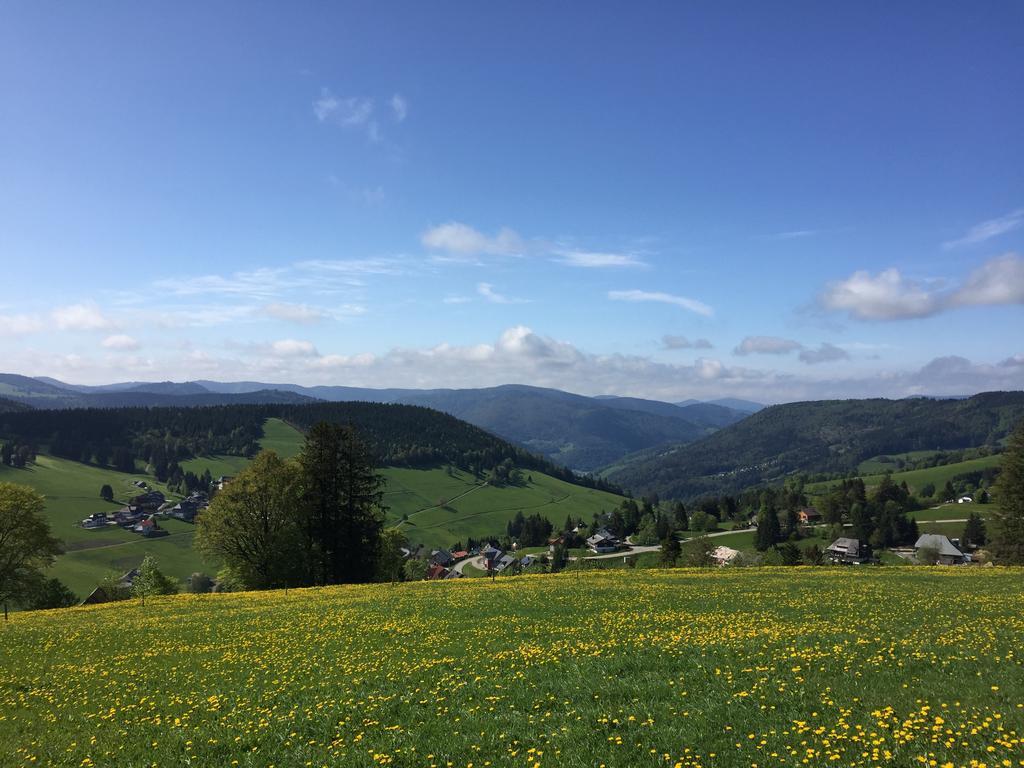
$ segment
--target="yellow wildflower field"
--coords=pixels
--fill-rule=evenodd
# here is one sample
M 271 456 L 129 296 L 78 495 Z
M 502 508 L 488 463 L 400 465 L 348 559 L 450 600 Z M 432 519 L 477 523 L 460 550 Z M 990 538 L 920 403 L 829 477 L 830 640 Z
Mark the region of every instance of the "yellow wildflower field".
M 876 568 L 776 568 L 772 569 L 612 571 L 393 585 L 373 585 L 226 595 L 178 596 L 128 603 L 18 615 L 0 629 L 0 764 L 7 766 L 414 766 L 448 768 L 576 766 L 974 766 L 1024 766 L 1024 571 L 1008 569 Z

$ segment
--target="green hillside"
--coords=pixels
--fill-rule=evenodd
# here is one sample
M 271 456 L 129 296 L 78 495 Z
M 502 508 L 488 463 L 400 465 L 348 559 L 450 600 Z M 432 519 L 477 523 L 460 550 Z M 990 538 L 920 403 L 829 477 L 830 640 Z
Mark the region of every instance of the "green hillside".
M 740 493 L 743 489 L 767 483 L 776 483 L 795 473 L 855 473 L 862 462 L 883 455 L 895 455 L 913 451 L 956 450 L 981 446 L 997 446 L 1024 416 L 1024 392 L 988 392 L 961 400 L 934 400 L 922 398 L 899 400 L 882 399 L 802 402 L 769 407 L 698 442 L 637 455 L 604 473 L 609 480 L 638 494 L 658 493 L 661 498 L 690 498 L 706 494 Z
M 16 615 L 0 631 L 0 736 L 5 766 L 238 766 L 246 768 L 277 766 L 587 768 L 781 766 L 1019 766 L 1024 735 L 1023 621 L 1022 568 L 891 568 L 633 570 L 339 587 L 218 595 L 187 595 Z
M 999 467 L 1002 457 L 999 453 L 981 458 L 923 469 L 890 473 L 893 481 L 899 484 L 905 481 L 913 494 L 919 492 L 921 488 L 930 483 L 939 491 L 951 480 L 958 475 Z M 885 472 L 877 474 L 865 474 L 860 476 L 868 488 L 878 485 L 885 476 Z M 840 480 L 808 484 L 807 493 L 820 493 Z
M 557 526 L 569 515 L 589 521 L 594 513 L 613 510 L 623 498 L 610 493 L 574 485 L 538 472 L 524 473 L 527 478 L 522 486 L 493 487 L 479 484 L 471 475 L 456 470 L 451 477 L 443 470 L 413 470 L 390 468 L 382 471 L 388 482 L 385 498 L 389 521 L 399 526 L 412 542 L 431 547 L 448 546 L 457 541 L 503 533 L 508 522 L 520 511 L 525 515 L 540 514 Z
M 35 464 L 20 470 L 0 464 L 0 480 L 30 485 L 46 497 L 46 511 L 55 535 L 64 541 L 67 549 L 50 571 L 80 597 L 88 594 L 103 577 L 113 571 L 122 573 L 138 565 L 147 553 L 154 554 L 165 574 L 182 581 L 195 571 L 213 572 L 215 565 L 204 562 L 191 546 L 195 526 L 170 519 L 160 523 L 171 535 L 149 540 L 113 525 L 97 530 L 83 529 L 78 523 L 93 512 L 113 512 L 139 491 L 132 483 L 140 479 L 171 497 L 166 487 L 144 473 L 129 474 L 41 454 Z M 431 547 L 449 546 L 457 541 L 504 533 L 506 524 L 520 511 L 527 515 L 538 512 L 559 525 L 568 515 L 589 520 L 595 512 L 613 509 L 622 498 L 606 492 L 574 485 L 537 471 L 524 471 L 524 485 L 498 488 L 484 485 L 471 474 L 461 470 L 384 468 L 387 523 L 400 526 L 412 542 Z M 260 446 L 290 458 L 299 452 L 303 440 L 302 433 L 278 418 L 266 421 Z M 200 474 L 208 468 L 214 477 L 235 474 L 249 462 L 247 458 L 234 456 L 208 456 L 182 462 L 183 469 Z M 114 490 L 115 503 L 106 503 L 98 496 L 101 485 L 110 484 Z

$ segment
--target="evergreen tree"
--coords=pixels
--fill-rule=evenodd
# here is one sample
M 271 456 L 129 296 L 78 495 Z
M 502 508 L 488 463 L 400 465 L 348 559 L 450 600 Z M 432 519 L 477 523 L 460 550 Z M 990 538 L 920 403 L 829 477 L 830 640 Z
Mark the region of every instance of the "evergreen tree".
M 673 515 L 676 527 L 680 530 L 689 530 L 689 520 L 685 506 L 682 502 L 676 502 L 673 509 Z
M 660 559 L 663 564 L 671 566 L 675 565 L 681 555 L 682 549 L 681 545 L 674 535 L 671 535 L 661 542 Z
M 759 551 L 766 551 L 772 547 L 781 540 L 781 529 L 777 513 L 773 507 L 763 507 L 759 513 L 757 520 L 757 527 L 755 537 L 755 548 Z
M 367 582 L 374 578 L 383 524 L 382 494 L 383 478 L 376 473 L 370 451 L 351 427 L 321 422 L 311 428 L 299 457 L 302 474 L 302 497 L 307 535 L 312 557 L 312 582 L 318 584 Z
M 108 502 L 112 502 L 114 496 L 112 487 L 108 484 L 104 484 L 100 490 L 100 497 L 104 500 Z
M 968 518 L 961 539 L 964 546 L 971 546 L 975 547 L 984 546 L 987 541 L 986 527 L 983 519 L 976 513 L 972 512 Z
M 1022 421 L 1011 435 L 1003 458 L 1001 472 L 994 490 L 999 507 L 998 511 L 994 513 L 993 527 L 989 549 L 997 562 L 1009 565 L 1024 565 L 1024 421 Z

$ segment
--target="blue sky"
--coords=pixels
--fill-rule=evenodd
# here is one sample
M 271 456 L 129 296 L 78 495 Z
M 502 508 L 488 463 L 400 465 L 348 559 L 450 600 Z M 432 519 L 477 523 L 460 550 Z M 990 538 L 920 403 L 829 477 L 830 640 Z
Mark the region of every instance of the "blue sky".
M 678 3 L 648 4 L 349 3 L 69 4 L 6 3 L 0 13 L 0 369 L 79 382 L 206 378 L 386 386 L 477 386 L 513 382 L 670 399 L 742 396 L 771 401 L 822 397 L 959 393 L 1024 386 L 1024 103 L 1020 98 L 1024 7 L 1019 3 Z

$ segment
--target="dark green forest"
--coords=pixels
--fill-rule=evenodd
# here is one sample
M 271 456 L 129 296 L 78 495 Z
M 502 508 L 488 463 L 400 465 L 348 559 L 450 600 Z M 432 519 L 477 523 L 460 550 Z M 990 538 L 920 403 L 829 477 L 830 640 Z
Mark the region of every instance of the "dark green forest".
M 753 486 L 777 482 L 794 473 L 842 475 L 855 472 L 860 462 L 875 456 L 919 450 L 958 449 L 985 445 L 996 451 L 1017 422 L 1024 417 L 1024 392 L 991 392 L 960 400 L 939 400 L 920 398 L 897 400 L 880 399 L 791 403 L 767 408 L 696 443 L 641 454 L 607 472 L 608 479 L 639 494 L 657 493 L 662 498 L 690 499 L 706 494 L 734 493 Z
M 0 413 L 0 441 L 17 451 L 38 452 L 133 472 L 137 461 L 153 466 L 159 480 L 174 480 L 178 462 L 202 455 L 254 456 L 258 451 L 266 419 L 279 417 L 304 432 L 320 421 L 353 426 L 371 449 L 378 465 L 421 468 L 450 465 L 482 475 L 508 460 L 523 469 L 541 471 L 573 483 L 615 491 L 607 481 L 574 475 L 571 471 L 449 415 L 425 407 L 357 402 L 322 403 L 303 405 L 275 404 L 177 408 L 137 408 L 50 410 Z

